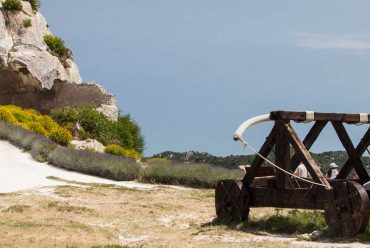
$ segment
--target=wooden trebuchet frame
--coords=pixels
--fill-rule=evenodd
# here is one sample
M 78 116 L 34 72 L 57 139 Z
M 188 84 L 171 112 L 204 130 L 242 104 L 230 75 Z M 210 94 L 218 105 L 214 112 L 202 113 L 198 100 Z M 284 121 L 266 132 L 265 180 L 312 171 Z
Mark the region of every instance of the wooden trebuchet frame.
M 255 117 L 252 121 L 248 120 L 241 125 L 234 136 L 235 140 L 242 140 L 242 133 L 253 124 L 268 120 L 274 121 L 274 125 L 247 172 L 242 181 L 232 180 L 221 180 L 216 186 L 216 206 L 218 218 L 234 220 L 248 220 L 249 207 L 272 207 L 287 208 L 320 209 L 324 210 L 327 223 L 331 228 L 335 229 L 338 235 L 345 236 L 353 236 L 363 231 L 368 223 L 370 211 L 369 201 L 370 187 L 368 191 L 363 186 L 370 178 L 360 158 L 370 144 L 370 127 L 362 138 L 359 144 L 355 148 L 343 124 L 370 123 L 370 114 L 320 113 L 309 112 L 274 111 L 268 116 Z M 310 154 L 309 150 L 330 121 L 339 139 L 348 155 L 348 159 L 340 170 L 336 179 L 328 179 L 322 172 Z M 272 175 L 257 177 L 259 171 L 268 156 L 273 150 L 275 154 L 274 166 L 278 167 Z M 312 121 L 314 124 L 302 142 L 290 123 L 291 121 L 302 122 Z M 294 178 L 286 172 L 294 173 L 300 163 L 304 164 L 310 175 L 304 182 Z M 358 178 L 348 178 L 353 168 L 357 174 Z M 291 148 L 295 151 L 291 155 Z

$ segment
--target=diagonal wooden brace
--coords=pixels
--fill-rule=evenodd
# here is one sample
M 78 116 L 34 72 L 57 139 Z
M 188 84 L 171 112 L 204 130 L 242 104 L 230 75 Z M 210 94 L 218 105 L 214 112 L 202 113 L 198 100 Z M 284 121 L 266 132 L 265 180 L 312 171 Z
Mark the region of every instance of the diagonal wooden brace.
M 367 172 L 362 163 L 360 156 L 357 152 L 353 145 L 353 144 L 346 130 L 341 122 L 332 122 L 332 124 L 340 140 L 348 154 L 349 158 L 349 159 L 353 165 L 355 170 L 359 177 L 361 184 L 363 184 L 369 181 L 370 181 L 370 178 Z
M 367 149 L 367 148 L 370 144 L 370 126 L 367 131 L 364 135 L 363 137 L 360 141 L 355 150 L 359 156 L 362 156 L 363 154 Z M 343 166 L 339 173 L 337 177 L 337 179 L 343 179 L 347 178 L 353 168 L 353 164 L 352 164 L 350 159 L 348 159 Z
M 285 130 L 287 133 L 290 139 L 290 141 L 293 147 L 296 152 L 301 158 L 301 160 L 306 167 L 315 182 L 322 184 L 328 188 L 332 187 L 330 185 L 322 173 L 319 167 L 313 159 L 308 151 L 294 130 L 292 126 L 288 123 L 286 124 L 285 125 Z
M 243 185 L 246 186 L 250 186 L 252 183 L 256 175 L 257 171 L 260 167 L 264 161 L 262 158 L 257 155 L 256 156 L 251 165 L 251 168 L 245 176 L 244 175 L 243 181 Z M 277 130 L 277 126 L 275 125 L 266 139 L 259 152 L 263 157 L 267 157 L 270 153 L 274 145 Z
M 303 145 L 305 146 L 307 150 L 311 150 L 310 149 L 320 134 L 322 130 L 323 130 L 327 123 L 327 121 L 317 121 L 312 127 L 308 133 L 303 141 Z M 295 171 L 301 161 L 300 159 L 300 155 L 297 153 L 295 153 L 292 158 L 291 161 L 291 167 L 290 165 L 291 171 Z

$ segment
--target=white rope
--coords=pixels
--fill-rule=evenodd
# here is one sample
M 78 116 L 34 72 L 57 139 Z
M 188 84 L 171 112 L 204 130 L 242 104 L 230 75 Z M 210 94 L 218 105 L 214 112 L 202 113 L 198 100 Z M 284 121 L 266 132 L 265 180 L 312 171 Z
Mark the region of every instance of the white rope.
M 316 185 L 323 187 L 324 187 L 327 189 L 331 189 L 331 187 L 326 185 L 314 182 L 311 181 L 295 175 L 283 169 L 272 162 L 268 159 L 263 156 L 246 142 L 243 138 L 239 137 L 239 139 L 243 145 L 244 147 L 245 152 L 247 153 L 247 149 L 248 147 L 256 154 L 264 160 L 270 164 L 277 169 L 291 176 L 300 180 L 311 184 Z

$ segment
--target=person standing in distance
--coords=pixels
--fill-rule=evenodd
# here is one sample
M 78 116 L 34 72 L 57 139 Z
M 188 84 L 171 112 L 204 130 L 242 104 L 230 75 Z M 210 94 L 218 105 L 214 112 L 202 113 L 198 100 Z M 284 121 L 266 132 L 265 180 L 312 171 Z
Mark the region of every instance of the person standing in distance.
M 327 177 L 330 179 L 335 179 L 336 177 L 339 173 L 338 168 L 340 167 L 335 163 L 334 162 L 329 165 L 329 169 L 327 173 Z

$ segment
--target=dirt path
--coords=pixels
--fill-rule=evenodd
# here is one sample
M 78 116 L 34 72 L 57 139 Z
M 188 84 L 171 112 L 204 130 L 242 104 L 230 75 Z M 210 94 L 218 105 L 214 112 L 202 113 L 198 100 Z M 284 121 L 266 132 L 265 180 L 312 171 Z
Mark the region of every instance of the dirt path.
M 217 226 L 210 224 L 215 217 L 214 208 L 214 192 L 210 190 L 203 190 L 176 188 L 161 186 L 150 189 L 133 189 L 100 185 L 89 186 L 85 184 L 83 187 L 69 186 L 56 186 L 0 195 L 0 247 L 104 247 L 104 245 L 118 245 L 132 247 L 298 247 L 369 247 L 364 244 L 354 243 L 348 244 L 334 244 L 322 242 L 315 242 L 297 241 L 295 237 L 285 236 L 274 236 L 270 234 L 255 234 L 231 230 L 225 226 Z M 270 209 L 252 210 L 251 214 L 258 215 L 274 210 Z

